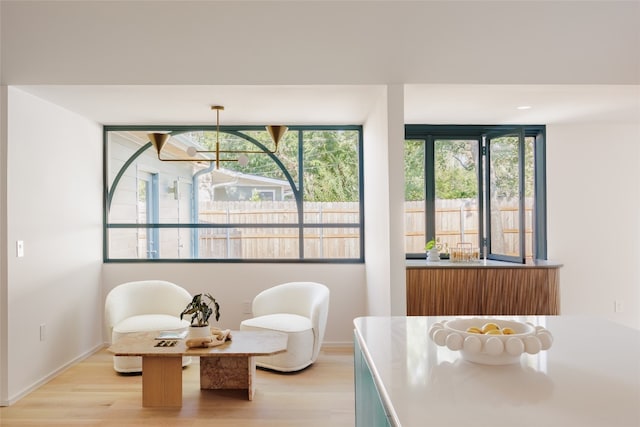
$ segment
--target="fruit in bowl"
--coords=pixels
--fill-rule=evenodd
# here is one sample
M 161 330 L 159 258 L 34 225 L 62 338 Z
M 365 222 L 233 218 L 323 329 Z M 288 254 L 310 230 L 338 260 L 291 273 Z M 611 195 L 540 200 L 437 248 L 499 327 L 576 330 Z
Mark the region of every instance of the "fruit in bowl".
M 550 348 L 553 341 L 551 333 L 542 326 L 536 326 L 532 324 L 503 319 L 469 318 L 459 318 L 454 320 L 438 322 L 432 325 L 429 331 L 430 338 L 439 346 L 444 346 L 454 351 L 460 351 L 463 358 L 472 362 L 494 365 L 516 363 L 520 360 L 520 356 L 525 353 L 534 354 Z

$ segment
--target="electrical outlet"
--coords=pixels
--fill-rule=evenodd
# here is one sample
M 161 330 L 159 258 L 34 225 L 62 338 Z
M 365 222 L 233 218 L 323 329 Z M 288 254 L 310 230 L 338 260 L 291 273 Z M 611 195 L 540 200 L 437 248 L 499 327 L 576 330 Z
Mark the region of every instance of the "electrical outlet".
M 45 324 L 41 324 L 40 327 L 40 341 L 45 341 L 46 337 L 46 326 Z
M 623 303 L 620 301 L 616 300 L 615 302 L 614 300 L 614 312 L 619 313 L 623 312 Z
M 252 306 L 250 301 L 246 301 L 244 302 L 243 303 L 243 314 L 251 314 L 252 312 Z

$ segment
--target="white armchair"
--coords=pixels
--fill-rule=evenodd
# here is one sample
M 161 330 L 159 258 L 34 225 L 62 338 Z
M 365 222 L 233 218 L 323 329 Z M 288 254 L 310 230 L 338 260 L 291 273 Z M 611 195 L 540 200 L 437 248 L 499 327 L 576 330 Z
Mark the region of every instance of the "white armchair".
M 252 304 L 253 318 L 242 321 L 239 330 L 268 330 L 282 332 L 288 334 L 287 352 L 269 356 L 261 356 L 256 358 L 256 365 L 265 368 L 286 372 L 302 370 L 316 361 L 323 341 L 328 315 L 330 293 L 328 288 L 322 284 L 311 282 L 293 282 L 283 284 L 264 290 L 255 297 Z
M 117 286 L 108 293 L 105 303 L 105 318 L 106 336 L 110 336 L 112 344 L 128 333 L 157 330 L 168 331 L 179 331 L 188 329 L 189 321 L 180 319 L 180 314 L 192 299 L 190 293 L 174 283 L 158 280 L 146 280 L 125 283 Z M 142 362 L 141 357 L 131 356 L 113 356 L 114 368 L 117 372 L 128 373 L 142 371 Z M 191 361 L 191 357 L 184 357 L 183 366 L 188 365 Z

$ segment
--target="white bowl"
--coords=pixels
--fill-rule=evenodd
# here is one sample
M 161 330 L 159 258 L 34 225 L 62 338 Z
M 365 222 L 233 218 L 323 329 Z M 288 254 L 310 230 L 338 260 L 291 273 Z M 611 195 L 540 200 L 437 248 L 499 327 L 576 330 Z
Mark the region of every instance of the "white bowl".
M 495 365 L 518 363 L 523 353 L 533 354 L 549 349 L 553 341 L 551 333 L 543 327 L 521 322 L 492 318 L 460 318 L 454 320 L 438 322 L 432 325 L 429 331 L 430 338 L 439 346 L 445 346 L 451 350 L 460 352 L 464 359 L 476 363 Z M 507 335 L 492 335 L 467 332 L 467 328 L 474 327 L 481 328 L 487 323 L 496 323 L 501 330 L 508 327 L 515 333 Z

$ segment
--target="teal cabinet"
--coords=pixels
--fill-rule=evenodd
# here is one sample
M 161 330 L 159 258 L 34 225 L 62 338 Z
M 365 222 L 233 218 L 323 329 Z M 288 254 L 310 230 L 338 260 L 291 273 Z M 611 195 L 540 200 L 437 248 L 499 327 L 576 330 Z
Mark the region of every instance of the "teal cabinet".
M 381 399 L 371 371 L 362 351 L 358 338 L 354 335 L 354 365 L 355 387 L 355 409 L 356 427 L 388 427 L 392 426 Z

